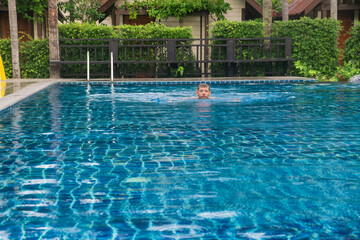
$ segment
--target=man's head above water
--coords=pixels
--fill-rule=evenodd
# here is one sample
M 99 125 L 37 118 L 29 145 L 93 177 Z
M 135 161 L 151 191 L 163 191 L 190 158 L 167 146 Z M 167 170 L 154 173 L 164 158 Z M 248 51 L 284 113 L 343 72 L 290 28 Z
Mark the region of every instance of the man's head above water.
M 201 83 L 201 85 L 200 83 L 196 92 L 196 95 L 201 99 L 205 99 L 210 97 L 211 93 L 209 85 L 205 83 Z

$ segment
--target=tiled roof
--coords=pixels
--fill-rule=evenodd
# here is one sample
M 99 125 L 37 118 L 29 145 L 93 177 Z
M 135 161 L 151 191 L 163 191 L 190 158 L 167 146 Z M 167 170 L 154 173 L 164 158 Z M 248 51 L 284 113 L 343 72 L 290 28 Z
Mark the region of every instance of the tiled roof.
M 305 12 L 305 15 L 311 10 L 318 5 L 321 1 L 322 0 L 292 0 L 289 4 L 289 15 L 297 15 L 302 13 Z

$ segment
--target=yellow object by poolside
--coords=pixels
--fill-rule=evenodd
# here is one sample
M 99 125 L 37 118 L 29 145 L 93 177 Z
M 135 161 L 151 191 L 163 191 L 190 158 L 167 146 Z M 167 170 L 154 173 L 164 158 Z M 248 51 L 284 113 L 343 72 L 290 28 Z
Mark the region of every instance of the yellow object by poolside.
M 5 94 L 6 82 L 5 70 L 4 69 L 2 59 L 0 54 L 0 98 L 4 97 Z

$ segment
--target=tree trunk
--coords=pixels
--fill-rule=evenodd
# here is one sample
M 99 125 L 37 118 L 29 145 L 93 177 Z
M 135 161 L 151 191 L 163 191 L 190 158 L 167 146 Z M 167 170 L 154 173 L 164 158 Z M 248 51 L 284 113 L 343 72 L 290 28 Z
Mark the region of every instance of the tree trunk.
M 282 0 L 282 20 L 284 21 L 288 21 L 289 19 L 289 11 L 288 4 L 288 0 Z
M 55 0 L 49 0 L 48 3 L 49 26 L 49 60 L 51 61 L 55 61 L 59 62 L 60 60 L 59 42 L 58 27 L 58 14 L 57 1 Z M 57 63 L 50 63 L 50 77 L 53 78 L 60 78 L 60 65 Z
M 264 31 L 264 35 L 265 37 L 269 37 L 271 36 L 272 18 L 272 0 L 263 0 L 263 17 Z
M 10 33 L 11 39 L 11 52 L 12 60 L 13 78 L 21 78 L 20 70 L 19 55 L 18 31 L 17 15 L 16 8 L 16 0 L 10 0 L 8 1 L 9 15 Z
M 330 11 L 331 18 L 333 18 L 337 20 L 337 0 L 331 0 Z

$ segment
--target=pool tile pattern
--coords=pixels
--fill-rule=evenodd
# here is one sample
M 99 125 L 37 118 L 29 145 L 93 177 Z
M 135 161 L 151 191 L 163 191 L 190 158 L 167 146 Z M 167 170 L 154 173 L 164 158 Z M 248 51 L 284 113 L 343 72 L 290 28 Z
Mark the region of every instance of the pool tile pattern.
M 134 85 L 84 84 L 58 84 L 15 106 L 0 118 L 0 217 L 0 239 L 246 239 L 359 239 L 360 193 L 360 124 L 359 89 L 357 85 L 340 84 L 222 85 L 211 85 L 214 99 L 204 100 L 192 99 L 195 85 L 138 86 Z

